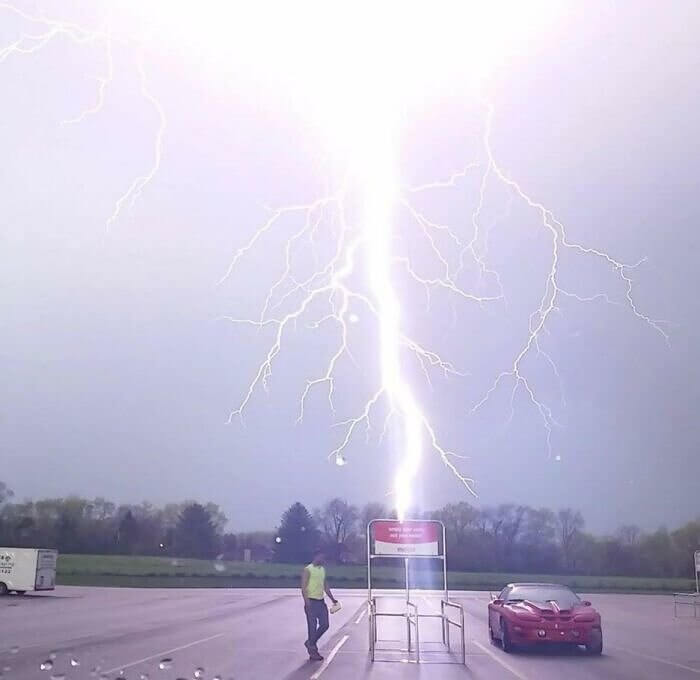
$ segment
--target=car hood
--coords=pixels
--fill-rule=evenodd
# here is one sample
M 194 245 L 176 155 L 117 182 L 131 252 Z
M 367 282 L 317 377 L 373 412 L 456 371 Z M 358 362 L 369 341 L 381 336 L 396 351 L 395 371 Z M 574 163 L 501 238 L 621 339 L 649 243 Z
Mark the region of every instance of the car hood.
M 525 601 L 514 603 L 508 603 L 504 605 L 505 609 L 516 615 L 535 616 L 545 619 L 562 620 L 566 620 L 576 616 L 589 616 L 594 617 L 597 613 L 593 607 L 578 605 L 568 609 L 562 609 L 556 601 L 540 602 L 525 600 Z

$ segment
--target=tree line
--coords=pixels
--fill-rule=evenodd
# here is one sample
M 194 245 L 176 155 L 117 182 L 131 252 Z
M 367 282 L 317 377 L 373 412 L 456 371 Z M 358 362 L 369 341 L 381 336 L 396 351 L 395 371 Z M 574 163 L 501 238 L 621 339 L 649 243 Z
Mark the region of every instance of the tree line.
M 466 502 L 448 504 L 435 511 L 410 513 L 413 518 L 442 520 L 446 528 L 448 568 L 453 571 L 639 576 L 662 577 L 693 577 L 693 551 L 700 549 L 700 517 L 673 531 L 663 528 L 646 533 L 635 525 L 624 525 L 611 535 L 596 536 L 585 530 L 585 521 L 580 511 L 565 508 L 558 511 L 513 504 L 503 504 L 493 507 L 477 508 Z M 338 562 L 361 563 L 366 560 L 366 526 L 371 519 L 394 516 L 382 504 L 371 503 L 359 508 L 337 497 L 312 514 L 300 503 L 293 505 L 283 516 L 274 555 L 278 561 L 300 562 L 309 544 L 320 544 L 331 559 Z M 313 539 L 308 538 L 312 530 L 316 532 Z
M 14 502 L 12 492 L 0 481 L 0 545 L 21 547 L 38 546 L 54 547 L 64 553 L 146 555 L 162 554 L 181 557 L 240 559 L 294 563 L 305 563 L 314 549 L 321 546 L 333 563 L 364 563 L 366 559 L 366 526 L 371 519 L 393 516 L 383 504 L 371 503 L 358 507 L 338 497 L 311 511 L 298 501 L 285 511 L 276 530 L 234 533 L 227 530 L 228 519 L 217 504 L 190 501 L 158 507 L 148 503 L 118 505 L 102 498 L 89 499 L 74 497 Z M 531 573 L 556 573 L 672 577 L 692 577 L 692 553 L 700 547 L 700 518 L 674 530 L 663 528 L 647 533 L 633 525 L 625 525 L 609 536 L 596 536 L 586 530 L 582 513 L 567 507 L 558 511 L 513 504 L 477 508 L 466 502 L 448 504 L 435 511 L 412 513 L 412 517 L 441 520 L 447 528 L 448 566 L 450 570 Z

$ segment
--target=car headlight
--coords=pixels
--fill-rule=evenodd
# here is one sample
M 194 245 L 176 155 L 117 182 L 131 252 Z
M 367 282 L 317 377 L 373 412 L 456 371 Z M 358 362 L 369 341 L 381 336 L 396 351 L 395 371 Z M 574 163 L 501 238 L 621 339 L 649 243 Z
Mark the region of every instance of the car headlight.
M 538 637 L 543 638 L 546 636 L 546 631 L 543 629 L 539 629 L 537 632 Z

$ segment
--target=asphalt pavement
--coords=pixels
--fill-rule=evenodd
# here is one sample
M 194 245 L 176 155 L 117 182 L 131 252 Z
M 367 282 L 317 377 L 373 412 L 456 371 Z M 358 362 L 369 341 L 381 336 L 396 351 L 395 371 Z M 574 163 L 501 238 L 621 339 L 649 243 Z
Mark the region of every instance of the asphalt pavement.
M 331 628 L 320 646 L 324 662 L 309 662 L 304 648 L 305 622 L 299 591 L 284 589 L 124 589 L 61 587 L 51 593 L 0 598 L 0 673 L 4 680 L 75 680 L 93 678 L 140 680 L 214 679 L 229 680 L 360 680 L 472 678 L 476 680 L 526 679 L 531 680 L 599 680 L 667 680 L 700 678 L 700 619 L 673 617 L 673 597 L 649 595 L 586 595 L 602 613 L 605 639 L 604 655 L 590 658 L 582 651 L 561 649 L 521 651 L 509 655 L 488 641 L 486 619 L 487 592 L 454 592 L 451 597 L 465 607 L 467 633 L 467 666 L 459 665 L 458 636 L 453 632 L 454 654 L 447 654 L 440 645 L 441 633 L 438 620 L 421 619 L 421 645 L 424 650 L 421 665 L 406 662 L 407 654 L 399 651 L 405 638 L 406 620 L 395 618 L 380 619 L 379 636 L 383 641 L 374 664 L 368 658 L 368 632 L 364 590 L 336 591 L 344 607 L 331 618 Z M 421 614 L 439 613 L 439 596 L 417 593 L 413 597 Z M 379 598 L 380 611 L 401 611 L 401 598 L 386 595 Z

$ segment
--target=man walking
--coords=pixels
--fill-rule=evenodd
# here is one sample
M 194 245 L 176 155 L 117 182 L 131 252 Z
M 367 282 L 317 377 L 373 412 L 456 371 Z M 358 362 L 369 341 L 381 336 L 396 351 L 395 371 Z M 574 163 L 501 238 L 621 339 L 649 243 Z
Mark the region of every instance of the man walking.
M 307 622 L 308 636 L 305 644 L 311 660 L 321 660 L 324 658 L 318 653 L 317 643 L 321 636 L 328 630 L 329 624 L 328 609 L 324 600 L 324 593 L 328 595 L 333 603 L 337 602 L 326 582 L 325 563 L 325 556 L 321 550 L 315 552 L 312 562 L 305 567 L 302 573 L 301 588 Z

